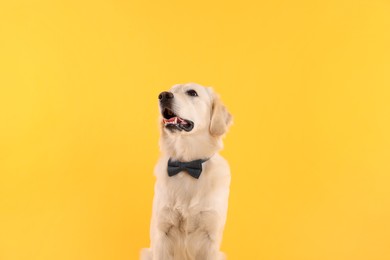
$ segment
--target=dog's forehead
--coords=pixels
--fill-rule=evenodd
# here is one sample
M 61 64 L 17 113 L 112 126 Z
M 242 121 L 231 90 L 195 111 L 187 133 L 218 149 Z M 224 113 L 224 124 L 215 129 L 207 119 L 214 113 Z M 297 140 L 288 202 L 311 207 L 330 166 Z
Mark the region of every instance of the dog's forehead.
M 191 89 L 198 91 L 204 91 L 205 89 L 206 88 L 202 86 L 194 83 L 188 83 L 186 84 L 180 84 L 174 85 L 171 89 L 172 92 L 176 93 L 180 92 L 184 92 Z
M 198 92 L 202 92 L 207 93 L 207 88 L 195 83 L 189 83 L 185 84 L 179 84 L 172 86 L 171 91 L 171 92 L 176 93 L 185 92 L 191 89 L 192 89 Z

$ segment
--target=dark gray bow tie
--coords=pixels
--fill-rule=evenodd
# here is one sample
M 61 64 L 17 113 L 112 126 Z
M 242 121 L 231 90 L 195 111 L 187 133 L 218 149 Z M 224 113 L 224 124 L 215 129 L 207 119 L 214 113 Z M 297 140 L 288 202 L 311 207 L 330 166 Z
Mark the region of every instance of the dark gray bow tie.
M 168 176 L 171 177 L 177 174 L 182 171 L 185 171 L 194 178 L 198 179 L 200 177 L 202 170 L 202 163 L 203 163 L 209 159 L 203 160 L 201 159 L 188 162 L 173 161 L 169 158 L 168 165 Z

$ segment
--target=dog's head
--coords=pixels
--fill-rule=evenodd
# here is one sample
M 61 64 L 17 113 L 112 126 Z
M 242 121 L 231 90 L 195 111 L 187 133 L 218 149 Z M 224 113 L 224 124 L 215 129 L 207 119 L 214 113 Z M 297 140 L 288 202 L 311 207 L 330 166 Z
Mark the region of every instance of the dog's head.
M 161 125 L 164 131 L 170 134 L 185 135 L 189 135 L 207 132 L 213 136 L 221 136 L 226 133 L 232 121 L 232 117 L 218 97 L 211 88 L 206 88 L 194 83 L 189 83 L 187 84 L 181 84 L 173 86 L 169 91 L 164 91 L 158 96 L 159 100 L 161 115 Z

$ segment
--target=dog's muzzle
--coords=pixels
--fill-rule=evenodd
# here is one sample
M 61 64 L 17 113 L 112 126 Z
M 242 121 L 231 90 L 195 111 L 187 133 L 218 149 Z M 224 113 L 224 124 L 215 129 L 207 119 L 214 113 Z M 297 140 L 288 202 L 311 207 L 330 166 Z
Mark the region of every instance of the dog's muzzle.
M 174 98 L 174 97 L 173 93 L 165 91 L 159 94 L 158 98 L 160 102 L 160 106 L 161 114 L 163 118 L 163 122 L 164 126 L 172 131 L 175 130 L 184 131 L 188 132 L 192 130 L 194 126 L 194 124 L 192 121 L 182 118 L 175 113 L 172 108 L 172 102 Z

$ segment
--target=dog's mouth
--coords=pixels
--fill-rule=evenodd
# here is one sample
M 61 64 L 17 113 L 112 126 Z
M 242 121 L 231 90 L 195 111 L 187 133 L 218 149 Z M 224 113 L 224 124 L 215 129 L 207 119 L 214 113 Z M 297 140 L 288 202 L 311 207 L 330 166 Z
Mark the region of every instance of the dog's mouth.
M 181 131 L 183 130 L 187 132 L 191 131 L 194 127 L 194 123 L 190 120 L 184 119 L 178 116 L 169 108 L 164 108 L 162 111 L 163 120 L 162 121 L 165 127 L 172 130 L 176 129 Z

